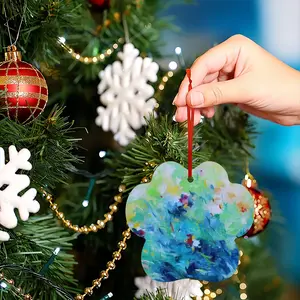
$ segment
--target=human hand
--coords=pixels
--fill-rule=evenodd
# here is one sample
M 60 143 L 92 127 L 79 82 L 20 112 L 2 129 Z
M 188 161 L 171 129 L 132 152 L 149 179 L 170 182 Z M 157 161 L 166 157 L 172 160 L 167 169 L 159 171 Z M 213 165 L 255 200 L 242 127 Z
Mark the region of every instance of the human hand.
M 222 104 L 235 104 L 243 110 L 255 116 L 288 126 L 293 125 L 300 124 L 300 73 L 279 60 L 249 39 L 240 35 L 236 35 L 213 48 L 198 58 L 191 67 L 191 71 L 193 83 L 193 89 L 188 93 L 189 79 L 185 77 L 174 100 L 173 104 L 177 106 L 175 118 L 179 122 L 187 121 L 187 105 L 195 109 L 195 124 L 199 123 L 201 114 L 211 119 L 214 114 L 214 106 Z

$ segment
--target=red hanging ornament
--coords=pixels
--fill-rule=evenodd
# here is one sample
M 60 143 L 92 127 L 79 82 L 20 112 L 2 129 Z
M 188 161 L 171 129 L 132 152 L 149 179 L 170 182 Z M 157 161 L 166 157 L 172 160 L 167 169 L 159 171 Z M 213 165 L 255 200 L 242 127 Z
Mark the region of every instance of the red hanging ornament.
M 108 9 L 110 6 L 110 0 L 89 0 L 90 3 L 96 7 L 97 7 L 102 10 Z
M 271 207 L 268 199 L 263 193 L 258 190 L 257 189 L 257 183 L 253 176 L 248 173 L 245 177 L 243 184 L 248 190 L 252 196 L 254 201 L 254 221 L 252 226 L 248 232 L 242 237 L 247 238 L 249 238 L 254 236 L 265 230 L 271 218 Z
M 21 54 L 14 45 L 9 47 L 7 53 L 5 53 L 5 61 L 0 64 L 0 90 L 5 91 L 5 95 L 0 97 L 0 108 L 5 109 L 7 115 L 10 119 L 25 123 L 33 120 L 38 117 L 45 107 L 48 99 L 48 89 L 47 84 L 41 72 L 31 65 L 31 64 L 21 61 Z

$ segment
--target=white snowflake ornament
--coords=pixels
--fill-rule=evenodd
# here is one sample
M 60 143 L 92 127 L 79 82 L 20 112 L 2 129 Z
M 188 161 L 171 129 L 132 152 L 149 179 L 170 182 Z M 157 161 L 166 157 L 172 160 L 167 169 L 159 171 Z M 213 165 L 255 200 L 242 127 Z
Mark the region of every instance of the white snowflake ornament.
M 158 289 L 163 290 L 167 296 L 174 300 L 188 300 L 195 299 L 200 300 L 203 295 L 203 293 L 201 289 L 202 285 L 200 281 L 188 279 L 184 279 L 172 282 L 158 282 L 151 279 L 151 278 L 147 276 L 145 277 L 139 277 L 135 278 L 135 285 L 137 286 L 138 290 L 134 296 L 138 298 L 149 293 L 155 293 L 156 295 Z
M 15 207 L 18 209 L 21 220 L 26 221 L 29 217 L 29 213 L 36 213 L 39 211 L 40 205 L 35 199 L 37 193 L 36 189 L 32 188 L 28 190 L 21 196 L 17 195 L 31 184 L 28 176 L 23 174 L 15 174 L 19 170 L 31 170 L 32 166 L 29 161 L 28 161 L 31 155 L 29 149 L 23 149 L 18 152 L 15 146 L 9 146 L 9 161 L 5 164 L 5 151 L 0 146 L 0 188 L 3 190 L 0 190 L 0 224 L 9 229 L 16 227 L 18 221 L 14 211 Z M 0 231 L 0 241 L 6 241 L 10 238 L 8 233 L 4 231 Z
M 98 86 L 98 94 L 100 94 L 100 100 L 105 107 L 97 107 L 98 116 L 95 121 L 98 126 L 101 126 L 104 131 L 112 131 L 115 139 L 120 145 L 125 146 L 135 137 L 135 131 L 145 125 L 145 118 L 154 112 L 157 102 L 153 97 L 155 90 L 148 82 L 157 82 L 157 74 L 159 67 L 157 63 L 153 62 L 151 58 L 143 58 L 139 56 L 139 50 L 135 48 L 132 44 L 128 43 L 124 45 L 123 52 L 119 52 L 118 56 L 121 61 L 115 61 L 112 65 L 108 65 L 105 69 L 99 73 L 100 83 Z

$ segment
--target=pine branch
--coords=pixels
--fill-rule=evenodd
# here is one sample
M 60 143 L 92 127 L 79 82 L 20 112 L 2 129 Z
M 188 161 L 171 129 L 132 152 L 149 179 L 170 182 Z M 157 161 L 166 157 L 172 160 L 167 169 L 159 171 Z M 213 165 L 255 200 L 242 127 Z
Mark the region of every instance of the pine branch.
M 153 172 L 153 167 L 147 165 L 148 163 L 152 163 L 154 167 L 166 161 L 175 161 L 187 167 L 187 129 L 186 124 L 180 124 L 172 122 L 171 116 L 160 116 L 157 120 L 152 116 L 148 122 L 147 120 L 147 133 L 143 136 L 139 136 L 133 141 L 122 155 L 118 157 L 114 157 L 114 160 L 108 160 L 107 164 L 117 166 L 118 171 L 117 175 L 128 188 L 133 187 L 140 183 L 141 179 L 146 176 L 146 177 L 150 178 Z M 201 133 L 202 125 L 198 125 L 195 130 L 193 163 L 195 167 L 202 162 L 208 160 L 211 154 L 210 152 L 204 149 L 205 144 L 202 138 Z
M 33 167 L 29 174 L 33 185 L 38 189 L 43 186 L 44 187 L 54 188 L 56 184 L 65 182 L 68 177 L 67 173 L 72 169 L 74 164 L 80 162 L 79 158 L 72 153 L 77 146 L 77 140 L 70 136 L 74 131 L 73 124 L 68 122 L 66 118 L 62 116 L 63 109 L 54 108 L 46 120 L 40 118 L 31 124 L 27 125 L 23 125 L 5 118 L 0 121 L 0 146 L 7 150 L 10 145 L 15 145 L 18 149 L 27 148 L 31 153 L 30 161 Z
M 158 289 L 156 293 L 152 293 L 148 292 L 148 293 L 138 298 L 135 298 L 135 300 L 173 300 L 169 296 L 168 297 L 163 289 Z M 178 300 L 180 300 L 179 298 Z
M 110 9 L 100 18 L 101 22 L 97 24 L 92 20 L 89 12 L 85 11 L 87 21 L 83 24 L 85 29 L 84 32 L 74 31 L 68 31 L 64 34 L 67 44 L 71 46 L 84 56 L 95 56 L 101 54 L 105 54 L 105 51 L 109 49 L 114 50 L 113 45 L 117 43 L 120 38 L 124 39 L 125 35 L 124 25 L 122 20 L 124 19 L 127 24 L 130 42 L 134 44 L 137 49 L 139 49 L 142 55 L 146 55 L 150 53 L 152 57 L 157 58 L 161 56 L 158 50 L 162 44 L 160 40 L 161 30 L 175 28 L 170 25 L 170 20 L 166 18 L 157 18 L 156 12 L 164 8 L 157 0 L 141 2 L 141 6 L 137 6 L 135 0 L 131 0 L 125 5 L 123 0 L 121 9 L 118 3 L 113 3 Z M 63 79 L 68 72 L 69 79 L 78 84 L 82 82 L 86 91 L 87 82 L 98 79 L 99 72 L 117 59 L 117 54 L 123 47 L 123 43 L 119 44 L 117 50 L 108 58 L 103 61 L 96 64 L 84 64 L 75 60 L 68 53 L 64 56 L 65 60 L 64 65 L 61 66 L 60 72 Z M 97 31 L 97 26 L 103 28 Z M 70 72 L 75 75 L 70 77 Z M 65 96 L 68 91 L 63 91 Z M 72 92 L 73 87 L 68 92 Z
M 170 117 L 166 116 L 161 116 L 157 119 L 152 117 L 147 123 L 147 131 L 145 135 L 137 137 L 127 148 L 125 152 L 118 157 L 113 156 L 114 160 L 111 159 L 107 161 L 108 165 L 112 167 L 117 165 L 118 170 L 117 175 L 127 187 L 133 187 L 139 184 L 142 178 L 146 177 L 150 178 L 154 170 L 154 167 L 166 161 L 175 161 L 187 167 L 187 131 L 186 124 L 182 124 L 174 123 Z M 194 167 L 207 160 L 212 160 L 222 164 L 230 175 L 235 175 L 243 170 L 246 160 L 250 155 L 249 148 L 253 147 L 251 139 L 255 133 L 253 125 L 249 120 L 247 115 L 233 107 L 221 107 L 212 121 L 206 121 L 202 124 L 195 127 L 194 134 L 194 140 L 193 163 Z M 146 165 L 149 163 L 153 164 L 153 168 Z
M 22 52 L 25 60 L 40 62 L 46 62 L 50 65 L 59 63 L 62 54 L 62 50 L 58 43 L 58 37 L 62 35 L 65 31 L 74 30 L 81 27 L 82 18 L 82 14 L 86 9 L 86 2 L 81 0 L 68 1 L 58 0 L 53 2 L 46 0 L 3 0 L 0 18 L 1 50 L 10 45 L 7 27 L 5 26 L 6 20 L 4 12 L 4 7 L 6 11 L 13 41 L 15 40 L 17 33 L 23 14 L 24 14 L 20 35 L 17 46 Z
M 72 248 L 72 242 L 76 237 L 76 235 L 70 235 L 64 228 L 58 227 L 56 221 L 52 216 L 44 215 L 45 216 L 32 217 L 26 222 L 21 222 L 15 230 L 10 231 L 11 239 L 7 242 L 0 244 L 0 264 L 6 277 L 14 279 L 17 286 L 21 286 L 23 290 L 32 295 L 34 299 L 52 300 L 59 299 L 56 290 L 63 291 L 60 286 L 69 292 L 76 292 L 76 281 L 73 277 L 73 268 L 76 263 L 72 254 L 68 253 Z M 39 273 L 52 254 L 53 250 L 58 247 L 62 249 L 61 250 L 45 275 L 47 279 L 37 280 L 35 273 Z M 56 283 L 58 283 L 58 287 L 54 288 Z M 32 271 L 34 276 L 31 276 L 30 271 Z M 29 270 L 23 269 L 21 268 L 28 268 Z

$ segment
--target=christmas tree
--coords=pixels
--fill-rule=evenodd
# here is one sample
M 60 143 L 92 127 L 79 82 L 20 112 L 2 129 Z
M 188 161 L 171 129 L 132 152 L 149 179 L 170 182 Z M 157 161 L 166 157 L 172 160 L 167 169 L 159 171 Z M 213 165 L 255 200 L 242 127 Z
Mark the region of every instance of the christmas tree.
M 144 241 L 129 230 L 125 218 L 125 205 L 128 195 L 138 184 L 150 182 L 154 171 L 164 162 L 174 161 L 188 167 L 187 140 L 187 126 L 173 121 L 174 108 L 171 104 L 187 66 L 179 59 L 179 68 L 171 64 L 171 69 L 163 69 L 155 62 L 160 60 L 161 31 L 172 26 L 168 19 L 158 18 L 156 14 L 169 4 L 159 0 L 76 0 L 72 1 L 24 0 L 1 0 L 1 45 L 3 61 L 0 66 L 1 113 L 0 126 L 0 208 L 0 255 L 0 299 L 114 299 L 146 299 L 190 299 L 203 293 L 202 299 L 278 299 L 283 287 L 267 250 L 267 230 L 252 238 L 250 236 L 262 231 L 267 222 L 264 218 L 250 230 L 249 239 L 238 238 L 240 260 L 239 267 L 230 279 L 215 284 L 204 281 L 192 283 L 189 291 L 187 282 L 170 286 L 139 278 L 145 276 L 140 258 Z M 227 171 L 232 182 L 241 182 L 245 175 L 245 166 L 251 156 L 251 150 L 254 146 L 255 127 L 247 115 L 234 107 L 224 106 L 218 109 L 213 119 L 204 119 L 194 128 L 193 161 L 194 166 L 210 160 L 221 164 Z M 254 200 L 267 198 L 245 182 Z M 255 184 L 254 180 L 246 170 L 248 183 Z M 169 295 L 176 289 L 176 294 Z

